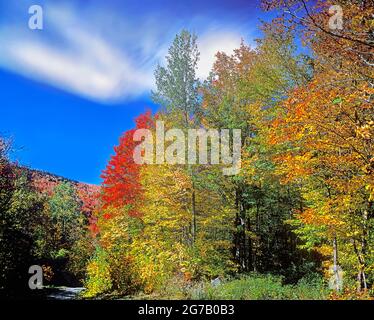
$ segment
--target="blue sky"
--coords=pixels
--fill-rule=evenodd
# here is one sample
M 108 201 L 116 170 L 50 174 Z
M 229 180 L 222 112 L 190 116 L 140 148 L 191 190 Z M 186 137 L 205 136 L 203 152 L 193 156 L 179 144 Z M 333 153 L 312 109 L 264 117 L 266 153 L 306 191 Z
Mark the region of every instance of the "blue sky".
M 150 101 L 149 94 L 154 85 L 153 71 L 156 65 L 164 62 L 164 57 L 175 34 L 184 28 L 196 33 L 201 54 L 198 75 L 202 79 L 207 76 L 218 50 L 229 53 L 240 44 L 242 38 L 250 45 L 258 35 L 259 19 L 269 20 L 270 16 L 261 12 L 258 1 L 229 0 L 201 1 L 154 1 L 84 0 L 79 1 L 37 0 L 0 1 L 0 134 L 13 137 L 16 150 L 12 157 L 28 166 L 88 183 L 100 183 L 100 173 L 104 168 L 121 133 L 133 126 L 133 119 L 140 113 L 149 108 L 156 111 L 157 107 Z M 41 5 L 43 9 L 44 30 L 32 30 L 28 29 L 29 7 L 34 4 Z

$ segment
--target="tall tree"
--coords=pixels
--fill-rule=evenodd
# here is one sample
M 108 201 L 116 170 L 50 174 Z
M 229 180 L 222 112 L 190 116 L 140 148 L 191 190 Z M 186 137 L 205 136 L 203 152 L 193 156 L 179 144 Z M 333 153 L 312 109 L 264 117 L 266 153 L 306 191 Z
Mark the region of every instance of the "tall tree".
M 199 53 L 197 45 L 197 36 L 183 29 L 175 38 L 170 48 L 166 57 L 166 67 L 158 66 L 155 71 L 156 86 L 157 90 L 152 93 L 154 101 L 162 106 L 170 116 L 174 118 L 174 122 L 183 128 L 187 128 L 194 126 L 198 123 L 201 110 L 199 100 L 199 81 L 196 76 L 197 64 L 199 60 Z
M 371 23 L 374 8 L 366 1 L 328 1 L 316 4 L 300 1 L 264 1 L 268 6 L 281 9 L 284 26 L 299 31 L 306 43 L 314 53 L 314 75 L 310 83 L 295 90 L 283 104 L 284 113 L 274 123 L 275 143 L 282 143 L 286 147 L 280 154 L 278 159 L 286 180 L 303 182 L 305 205 L 300 211 L 299 220 L 300 231 L 310 246 L 312 244 L 331 258 L 336 284 L 339 280 L 339 265 L 350 272 L 349 277 L 353 278 L 352 270 L 357 269 L 357 290 L 366 290 L 373 277 L 370 273 L 373 256 L 370 246 L 372 242 L 374 212 L 373 207 L 373 87 L 374 72 L 372 51 L 374 47 Z M 331 26 L 332 15 L 328 12 L 332 5 L 342 11 L 340 27 Z
M 168 52 L 166 59 L 167 64 L 166 67 L 158 66 L 155 72 L 156 85 L 157 89 L 153 94 L 154 101 L 164 107 L 164 111 L 172 124 L 186 131 L 188 128 L 195 127 L 200 123 L 201 117 L 201 106 L 199 96 L 199 81 L 196 77 L 197 64 L 199 59 L 199 54 L 196 35 L 192 34 L 183 29 L 175 38 Z M 196 239 L 197 224 L 195 174 L 194 169 L 191 165 L 187 165 L 187 171 L 192 180 L 191 189 L 191 212 L 192 216 L 191 227 L 191 242 L 194 243 Z
M 34 250 L 36 238 L 36 228 L 42 223 L 43 207 L 43 202 L 33 187 L 30 175 L 9 161 L 7 152 L 11 145 L 0 137 L 0 296 L 7 296 L 23 294 L 28 290 L 27 285 L 28 267 L 34 263 Z
M 102 175 L 103 180 L 102 195 L 102 199 L 104 208 L 109 206 L 118 207 L 120 208 L 127 205 L 130 206 L 129 214 L 135 216 L 139 214 L 137 207 L 142 193 L 139 174 L 140 172 L 140 165 L 134 161 L 134 149 L 140 143 L 133 140 L 134 134 L 137 129 L 145 129 L 153 127 L 153 122 L 150 110 L 136 118 L 136 128 L 127 131 L 120 137 L 119 145 L 114 148 L 115 153 L 111 158 L 107 166 Z
M 61 243 L 58 244 L 60 245 L 68 243 L 70 244 L 74 242 L 77 238 L 77 229 L 81 223 L 79 222 L 84 218 L 80 211 L 80 206 L 78 201 L 77 196 L 73 187 L 70 183 L 66 183 L 62 182 L 54 188 L 53 196 L 49 200 L 49 205 L 51 217 L 54 224 L 56 228 L 56 233 L 57 241 Z
M 231 56 L 224 53 L 218 53 L 211 77 L 204 87 L 204 102 L 205 120 L 209 125 L 225 128 L 241 128 L 244 145 L 242 151 L 243 159 L 241 173 L 234 178 L 222 177 L 230 180 L 234 188 L 233 194 L 236 208 L 233 255 L 241 270 L 269 271 L 277 269 L 292 278 L 288 269 L 293 265 L 300 265 L 301 256 L 296 253 L 296 239 L 285 222 L 290 216 L 290 210 L 298 205 L 299 198 L 297 188 L 282 186 L 275 173 L 275 165 L 272 157 L 274 150 L 267 142 L 269 120 L 275 118 L 279 112 L 277 106 L 294 86 L 301 85 L 309 79 L 310 73 L 306 57 L 296 54 L 293 34 L 283 29 L 277 24 L 263 24 L 264 37 L 258 40 L 257 49 L 251 49 L 243 43 Z M 283 269 L 277 268 L 280 263 Z

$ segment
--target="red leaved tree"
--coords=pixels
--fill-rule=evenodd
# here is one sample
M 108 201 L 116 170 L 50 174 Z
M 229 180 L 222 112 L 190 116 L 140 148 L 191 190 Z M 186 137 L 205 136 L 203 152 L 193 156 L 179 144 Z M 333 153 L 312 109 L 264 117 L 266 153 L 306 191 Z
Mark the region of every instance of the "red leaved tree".
M 141 198 L 142 190 L 140 179 L 140 165 L 135 163 L 133 156 L 134 148 L 140 143 L 133 140 L 133 135 L 137 129 L 146 129 L 154 127 L 154 124 L 150 110 L 139 116 L 135 119 L 136 124 L 136 128 L 127 131 L 121 136 L 119 145 L 114 148 L 115 153 L 111 158 L 107 166 L 102 175 L 103 180 L 102 199 L 104 208 L 109 206 L 116 207 L 130 206 L 129 213 L 130 216 L 138 216 L 137 204 Z

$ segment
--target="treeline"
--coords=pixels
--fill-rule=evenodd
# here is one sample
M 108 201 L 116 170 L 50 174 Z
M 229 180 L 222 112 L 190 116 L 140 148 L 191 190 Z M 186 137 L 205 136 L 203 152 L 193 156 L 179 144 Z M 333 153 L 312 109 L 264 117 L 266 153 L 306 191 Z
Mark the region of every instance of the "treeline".
M 374 9 L 369 1 L 360 0 L 313 2 L 263 0 L 264 10 L 277 10 L 277 18 L 261 26 L 262 35 L 252 49 L 244 43 L 231 55 L 218 52 L 208 80 L 200 81 L 196 75 L 199 54 L 196 35 L 184 31 L 177 35 L 170 47 L 165 64 L 155 70 L 156 90 L 151 95 L 160 108 L 158 114 L 144 113 L 137 118 L 135 127 L 123 134 L 102 176 L 103 184 L 98 188 L 62 181 L 54 182 L 36 176 L 8 160 L 8 143 L 0 138 L 0 292 L 9 296 L 28 291 L 28 267 L 35 264 L 43 265 L 45 284 L 82 284 L 86 287 L 85 296 L 125 295 L 142 293 L 170 297 L 264 299 L 327 298 L 318 278 L 324 278 L 324 287 L 332 289 L 331 298 L 368 298 L 373 296 L 374 268 L 373 236 L 374 220 L 374 159 L 373 155 L 374 119 L 373 104 L 374 70 L 372 20 Z M 157 121 L 163 121 L 166 130 L 177 127 L 185 138 L 189 129 L 241 129 L 241 167 L 237 175 L 224 175 L 224 164 L 138 164 L 134 159 L 134 152 L 144 141 L 133 139 L 138 129 L 147 129 L 155 135 Z M 342 7 L 343 22 L 327 13 L 332 4 Z M 210 139 L 207 147 L 208 155 L 214 146 Z M 176 142 L 169 139 L 165 148 Z
M 37 172 L 20 166 L 10 161 L 8 155 L 10 144 L 6 139 L 0 137 L 0 282 L 0 296 L 9 298 L 16 297 L 28 297 L 35 293 L 30 290 L 28 283 L 31 276 L 28 269 L 33 265 L 42 266 L 44 278 L 43 285 L 80 285 L 84 279 L 87 263 L 94 250 L 91 232 L 89 228 L 92 211 L 95 207 L 98 188 L 91 186 L 70 182 L 45 173 Z
M 87 297 L 115 291 L 121 294 L 160 292 L 176 281 L 181 287 L 203 279 L 223 278 L 252 272 L 282 275 L 285 282 L 295 283 L 304 277 L 317 273 L 324 276 L 330 287 L 340 294 L 356 292 L 360 295 L 370 294 L 374 278 L 373 229 L 374 160 L 373 155 L 374 114 L 373 109 L 373 41 L 370 24 L 373 7 L 366 1 L 333 1 L 342 7 L 344 14 L 344 28 L 330 26 L 329 3 L 307 4 L 303 1 L 263 1 L 264 8 L 278 10 L 279 16 L 271 22 L 262 24 L 262 35 L 253 49 L 243 43 L 232 56 L 219 52 L 209 78 L 203 82 L 195 77 L 199 55 L 196 36 L 184 30 L 177 35 L 168 52 L 165 66 L 160 66 L 155 70 L 156 88 L 152 98 L 163 108 L 154 117 L 148 112 L 138 117 L 136 127 L 123 135 L 103 175 L 101 204 L 97 212 L 95 253 L 87 267 Z M 134 163 L 134 150 L 138 144 L 133 138 L 137 129 L 155 130 L 155 121 L 164 121 L 166 129 L 177 128 L 186 133 L 190 128 L 242 129 L 242 161 L 240 174 L 232 176 L 223 175 L 221 165 L 171 164 L 141 165 Z

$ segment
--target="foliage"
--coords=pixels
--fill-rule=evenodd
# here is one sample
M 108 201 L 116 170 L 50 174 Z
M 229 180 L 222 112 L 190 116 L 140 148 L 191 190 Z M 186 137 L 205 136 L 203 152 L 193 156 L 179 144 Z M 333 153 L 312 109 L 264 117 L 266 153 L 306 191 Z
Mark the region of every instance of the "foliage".
M 199 53 L 196 35 L 184 30 L 177 34 L 169 49 L 164 66 L 159 65 L 155 71 L 156 90 L 151 95 L 160 108 L 156 115 L 146 112 L 135 119 L 135 126 L 122 135 L 103 174 L 101 187 L 78 184 L 55 178 L 38 178 L 31 172 L 11 162 L 8 157 L 9 145 L 0 138 L 0 272 L 0 289 L 7 289 L 14 283 L 24 283 L 25 263 L 37 262 L 43 264 L 48 280 L 54 282 L 59 274 L 71 273 L 87 286 L 86 296 L 144 294 L 170 298 L 207 299 L 369 299 L 373 295 L 374 273 L 374 114 L 373 110 L 374 84 L 372 20 L 373 8 L 368 1 L 345 0 L 340 1 L 262 0 L 264 10 L 276 10 L 274 19 L 261 25 L 262 34 L 253 49 L 243 42 L 231 55 L 219 51 L 209 77 L 203 83 L 196 75 Z M 134 151 L 143 141 L 134 141 L 134 135 L 139 128 L 155 135 L 156 120 L 164 121 L 165 129 L 177 128 L 186 134 L 188 129 L 240 129 L 242 134 L 241 165 L 239 175 L 227 176 L 222 173 L 223 165 L 189 164 L 139 164 L 134 159 Z M 327 11 L 331 4 L 340 5 L 344 13 L 344 29 L 330 29 Z M 326 290 L 328 280 L 335 292 Z M 213 147 L 211 138 L 207 143 L 208 151 Z M 167 148 L 174 141 L 166 141 Z
M 42 207 L 43 203 L 33 189 L 27 177 L 18 172 L 16 167 L 11 169 L 14 175 L 11 182 L 3 181 L 10 177 L 1 175 L 1 184 L 9 183 L 10 188 L 5 190 L 1 194 L 0 201 L 3 205 L 0 211 L 1 216 L 0 243 L 1 250 L 0 253 L 0 268 L 1 272 L 0 279 L 0 289 L 10 290 L 8 292 L 22 290 L 26 290 L 28 266 L 32 264 L 33 258 L 34 234 L 37 225 L 40 221 L 42 214 Z M 6 170 L 3 166 L 2 170 Z
M 87 280 L 85 283 L 85 287 L 88 289 L 83 293 L 87 297 L 93 297 L 101 293 L 104 293 L 108 291 L 112 288 L 112 283 L 110 275 L 110 266 L 107 260 L 107 256 L 104 250 L 97 249 L 93 258 L 89 262 L 87 266 Z
M 372 9 L 368 8 L 363 14 L 362 5 L 356 1 L 339 1 L 335 3 L 342 6 L 344 14 L 344 29 L 330 32 L 322 26 L 327 24 L 327 18 L 319 6 L 305 7 L 301 2 L 297 1 L 287 8 L 293 16 L 290 20 L 281 20 L 286 27 L 300 30 L 306 43 L 310 44 L 315 56 L 314 61 L 314 74 L 310 82 L 291 91 L 289 97 L 281 103 L 283 111 L 273 122 L 269 140 L 272 145 L 283 146 L 275 157 L 279 173 L 283 178 L 284 183 L 297 183 L 302 185 L 303 204 L 295 213 L 295 220 L 291 223 L 298 228 L 296 232 L 305 242 L 305 247 L 316 249 L 326 257 L 325 265 L 326 269 L 332 265 L 335 270 L 339 264 L 345 272 L 346 284 L 356 277 L 356 286 L 358 291 L 366 291 L 373 282 L 371 265 L 373 260 L 372 244 L 373 222 L 374 215 L 372 191 L 373 173 L 373 90 L 373 70 L 365 57 L 372 48 L 370 41 L 370 28 L 365 24 Z M 304 9 L 303 23 L 294 17 L 293 12 L 301 5 Z M 328 7 L 328 3 L 323 3 L 322 9 Z M 362 21 L 362 27 L 358 27 L 357 21 Z M 339 68 L 332 68 L 335 64 L 340 64 Z

